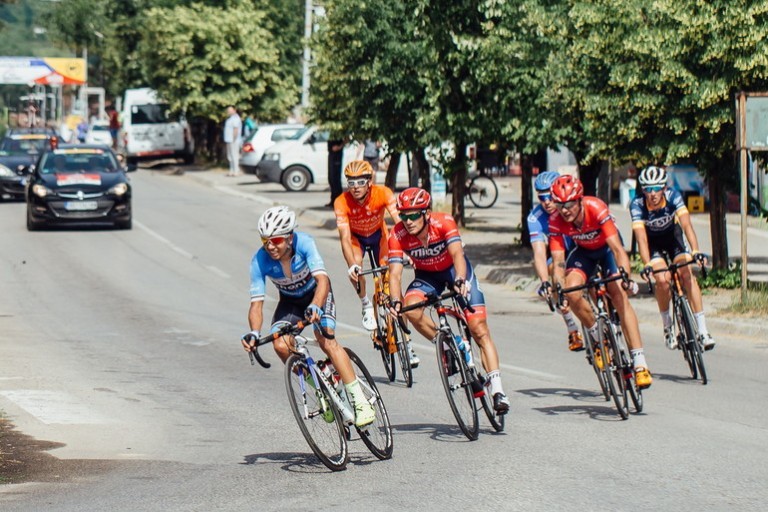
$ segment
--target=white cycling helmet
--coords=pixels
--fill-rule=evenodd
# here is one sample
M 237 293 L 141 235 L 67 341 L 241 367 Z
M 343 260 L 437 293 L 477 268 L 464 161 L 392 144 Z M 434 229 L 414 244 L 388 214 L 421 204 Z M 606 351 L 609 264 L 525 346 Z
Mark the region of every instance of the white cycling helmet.
M 278 206 L 270 208 L 263 213 L 258 222 L 258 229 L 261 237 L 266 238 L 291 234 L 297 226 L 296 221 L 296 215 L 291 209 L 286 206 Z
M 661 167 L 651 166 L 647 166 L 640 174 L 638 179 L 641 186 L 645 187 L 650 186 L 662 186 L 667 184 L 667 173 L 665 169 Z

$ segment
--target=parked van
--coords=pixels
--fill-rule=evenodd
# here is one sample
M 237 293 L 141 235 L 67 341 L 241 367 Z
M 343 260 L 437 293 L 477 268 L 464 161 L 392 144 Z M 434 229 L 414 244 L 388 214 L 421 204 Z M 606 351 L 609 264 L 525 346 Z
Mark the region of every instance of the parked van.
M 156 92 L 150 88 L 126 89 L 124 98 L 119 139 L 119 149 L 126 157 L 127 163 L 134 163 L 141 159 L 180 158 L 186 163 L 192 163 L 194 159 L 194 144 L 188 124 L 183 117 L 172 115 L 168 103 L 159 100 Z
M 302 191 L 307 189 L 311 183 L 328 187 L 328 148 L 329 132 L 321 130 L 314 126 L 307 126 L 290 138 L 278 142 L 266 149 L 263 157 L 256 167 L 256 175 L 263 182 L 280 182 L 287 191 Z M 397 187 L 408 187 L 408 174 L 406 158 L 401 158 L 397 176 Z M 351 161 L 356 159 L 358 142 L 353 142 L 345 146 L 343 151 L 342 168 Z M 384 183 L 385 172 L 377 172 L 376 183 Z

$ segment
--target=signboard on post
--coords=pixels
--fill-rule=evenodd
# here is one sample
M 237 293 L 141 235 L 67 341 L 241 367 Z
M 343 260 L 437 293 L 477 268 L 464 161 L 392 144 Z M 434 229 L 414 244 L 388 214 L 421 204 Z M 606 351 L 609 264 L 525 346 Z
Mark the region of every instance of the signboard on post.
M 80 58 L 48 58 L 26 57 L 0 57 L 0 84 L 41 85 L 83 85 L 86 80 L 85 60 Z

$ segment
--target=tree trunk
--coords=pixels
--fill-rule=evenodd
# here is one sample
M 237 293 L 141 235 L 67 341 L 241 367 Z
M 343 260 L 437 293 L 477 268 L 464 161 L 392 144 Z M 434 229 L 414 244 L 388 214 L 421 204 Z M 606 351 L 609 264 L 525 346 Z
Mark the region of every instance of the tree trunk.
M 607 204 L 610 204 L 611 194 L 611 160 L 603 160 L 599 162 L 599 166 L 596 196 Z
M 466 156 L 466 142 L 460 142 L 455 145 L 455 157 L 451 164 L 451 171 L 450 178 L 452 186 L 452 215 L 459 227 L 465 227 L 465 217 L 464 198 L 466 194 L 467 167 Z
M 594 161 L 586 165 L 579 164 L 579 176 L 584 188 L 584 195 L 589 196 L 596 196 L 597 192 L 597 179 L 599 175 L 602 161 Z
M 399 167 L 399 163 L 401 158 L 401 153 L 393 153 L 390 157 L 389 163 L 386 174 L 385 181 L 385 185 L 393 191 L 395 191 L 396 183 L 397 171 Z
M 531 248 L 529 229 L 528 231 L 527 217 L 533 207 L 532 192 L 533 164 L 532 156 L 523 154 L 521 157 L 521 207 L 522 212 L 521 219 L 521 225 L 522 229 L 521 240 L 523 246 Z
M 725 201 L 726 192 L 718 172 L 709 172 L 710 220 L 710 233 L 712 244 L 712 263 L 714 268 L 721 269 L 726 269 L 728 266 L 728 256 L 727 235 L 725 217 L 726 210 Z
M 425 155 L 425 149 L 419 146 L 413 154 L 414 156 L 414 172 L 411 173 L 410 187 L 415 187 L 419 186 L 426 190 L 431 191 L 431 169 Z

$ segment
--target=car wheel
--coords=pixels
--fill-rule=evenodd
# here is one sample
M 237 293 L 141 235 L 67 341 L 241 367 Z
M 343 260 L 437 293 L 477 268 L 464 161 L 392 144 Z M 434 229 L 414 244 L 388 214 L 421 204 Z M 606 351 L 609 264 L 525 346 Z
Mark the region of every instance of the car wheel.
M 124 221 L 120 221 L 115 223 L 115 227 L 122 230 L 128 230 L 132 229 L 132 218 L 127 219 L 129 220 Z
M 295 192 L 302 191 L 307 189 L 311 181 L 309 171 L 303 167 L 297 166 L 291 166 L 283 172 L 281 179 L 282 184 L 286 190 Z
M 27 229 L 29 231 L 35 231 L 39 230 L 42 226 L 42 223 L 35 222 L 30 211 L 30 209 L 28 206 L 27 211 L 26 219 Z
M 186 153 L 183 158 L 183 163 L 187 165 L 195 164 L 194 163 L 195 159 L 195 154 L 193 153 Z

